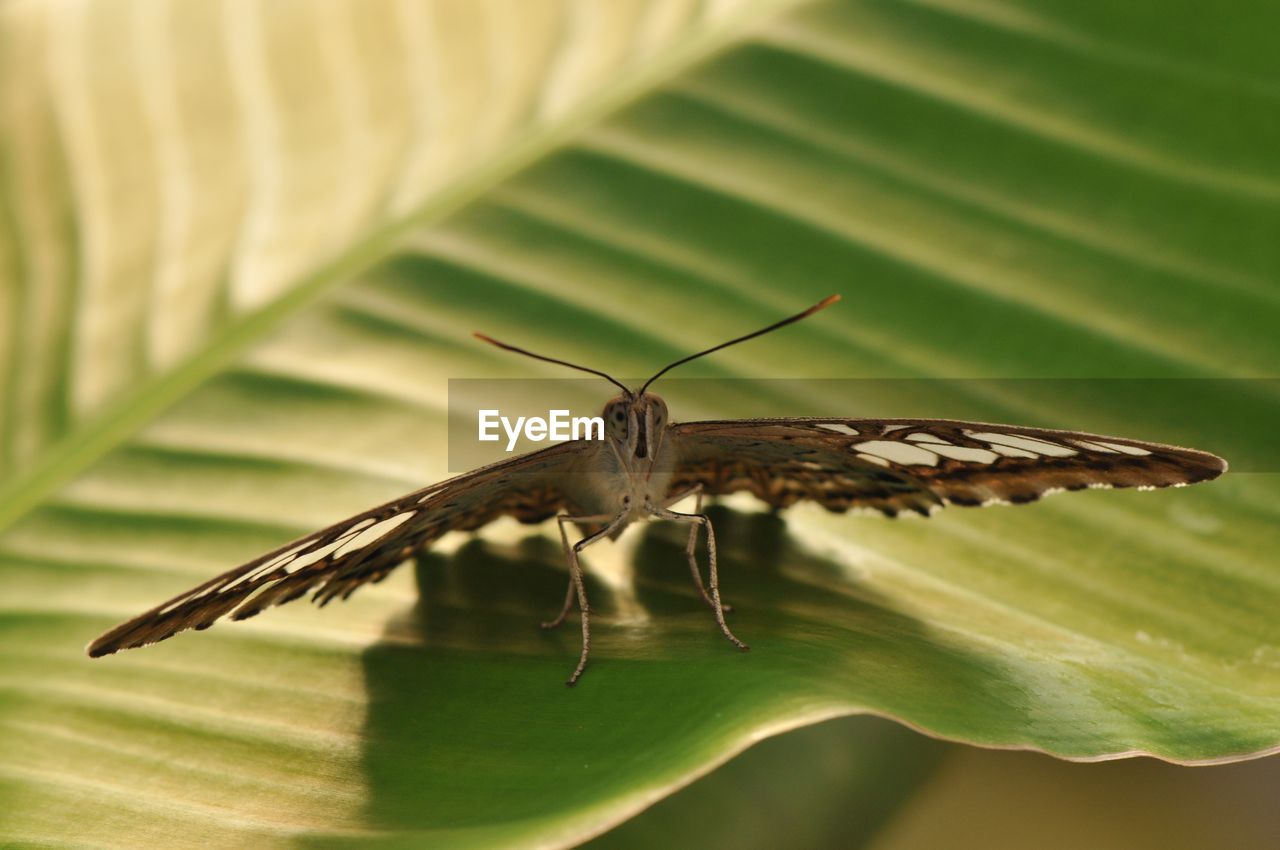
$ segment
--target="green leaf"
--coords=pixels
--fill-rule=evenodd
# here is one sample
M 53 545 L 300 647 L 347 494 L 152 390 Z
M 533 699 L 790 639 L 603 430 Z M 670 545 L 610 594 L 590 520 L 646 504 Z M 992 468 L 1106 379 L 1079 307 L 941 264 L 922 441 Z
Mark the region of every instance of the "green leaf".
M 1139 752 L 1188 763 L 1248 757 L 1280 746 L 1277 482 L 1264 463 L 1278 398 L 1272 382 L 1204 383 L 1269 375 L 1278 352 L 1275 58 L 1260 38 L 1276 21 L 1267 8 L 1217 21 L 1213 40 L 1192 44 L 1160 6 L 933 2 L 682 6 L 529 5 L 531 18 L 476 23 L 472 6 L 430 6 L 461 29 L 403 19 L 407 4 L 372 7 L 143 5 L 129 17 L 92 2 L 46 11 L 11 3 L 3 14 L 3 359 L 4 533 L 0 540 L 0 835 L 9 843 L 66 846 L 347 844 L 570 845 L 610 827 L 768 735 L 843 713 L 879 713 L 939 737 L 1089 760 Z M 323 613 L 301 603 L 103 661 L 84 658 L 82 645 L 106 627 L 291 537 L 446 475 L 447 378 L 560 375 L 471 342 L 473 328 L 625 375 L 772 321 L 835 290 L 846 302 L 806 323 L 686 368 L 686 377 L 832 379 L 731 385 L 672 380 L 661 387 L 676 417 L 826 413 L 946 415 L 1084 428 L 1218 449 L 1245 472 L 1181 492 L 1087 492 L 1022 509 L 952 510 L 924 523 L 831 515 L 803 507 L 776 518 L 736 503 L 714 509 L 725 593 L 751 654 L 732 651 L 689 586 L 679 530 L 653 525 L 592 553 L 593 663 L 577 690 L 562 685 L 577 656 L 577 632 L 536 629 L 562 598 L 565 568 L 554 537 L 506 523 L 446 546 Z M 429 92 L 445 92 L 457 108 L 443 136 L 405 128 Z M 415 26 L 448 52 L 427 89 L 412 89 Z M 531 53 L 495 52 L 483 94 L 466 62 L 488 31 Z M 1150 378 L 1057 385 L 1046 378 Z
M 939 767 L 946 775 L 949 747 L 883 719 L 864 715 L 827 721 L 763 741 L 707 777 L 675 793 L 619 827 L 582 846 L 593 850 L 620 850 L 672 846 L 764 848 L 789 847 L 824 848 L 868 847 L 916 796 L 925 780 L 932 780 Z

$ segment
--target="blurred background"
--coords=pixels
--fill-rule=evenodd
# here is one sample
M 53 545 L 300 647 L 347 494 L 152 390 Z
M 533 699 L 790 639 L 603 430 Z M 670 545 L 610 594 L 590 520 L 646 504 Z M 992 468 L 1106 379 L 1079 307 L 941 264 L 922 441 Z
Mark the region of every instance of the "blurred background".
M 1280 575 L 1274 430 L 1280 318 L 1280 80 L 1275 5 L 993 0 L 284 0 L 14 0 L 0 5 L 0 746 L 0 843 L 19 847 L 514 846 L 1265 848 L 1280 842 L 1275 758 L 1192 768 L 1150 758 L 1074 764 L 1133 751 L 1193 763 L 1258 756 L 1280 743 Z M 947 415 L 1171 440 L 1225 454 L 1237 470 L 1214 484 L 1161 494 L 1087 493 L 1019 510 L 953 511 L 923 524 L 795 510 L 779 520 L 738 502 L 715 509 L 736 629 L 754 646 L 750 657 L 729 654 L 691 595 L 674 532 L 646 529 L 591 557 L 600 615 L 590 675 L 573 693 L 562 688 L 576 640 L 533 628 L 559 603 L 565 573 L 552 530 L 498 524 L 476 540 L 449 537 L 437 552 L 322 614 L 302 604 L 100 662 L 82 656 L 96 633 L 262 551 L 448 474 L 448 380 L 564 376 L 473 342 L 473 329 L 620 375 L 635 374 L 794 312 L 834 291 L 845 302 L 802 325 L 689 366 L 683 381 L 662 389 L 678 420 L 853 410 L 859 415 Z
M 1280 819 L 1273 804 L 1279 769 L 1274 758 L 1213 768 L 1187 768 L 1141 759 L 1091 764 L 1069 763 L 1036 753 L 992 751 L 932 741 L 881 718 L 857 717 L 830 721 L 765 741 L 704 779 L 585 846 L 596 848 L 650 847 L 660 844 L 736 847 L 862 847 L 886 850 L 917 848 L 1146 848 L 1271 847 L 1280 833 Z

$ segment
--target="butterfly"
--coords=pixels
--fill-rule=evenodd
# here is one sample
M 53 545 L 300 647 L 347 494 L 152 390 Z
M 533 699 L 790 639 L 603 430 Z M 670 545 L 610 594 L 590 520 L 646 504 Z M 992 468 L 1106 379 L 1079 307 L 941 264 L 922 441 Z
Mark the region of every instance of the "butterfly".
M 672 423 L 665 401 L 647 388 L 676 366 L 804 319 L 840 300 L 835 294 L 795 316 L 668 364 L 635 391 L 603 372 L 517 348 L 477 333 L 477 337 L 502 349 L 600 376 L 622 391 L 603 407 L 604 440 L 573 440 L 483 467 L 414 492 L 280 547 L 177 596 L 96 638 L 86 650 L 94 657 L 151 644 L 188 629 L 206 629 L 224 615 L 240 621 L 309 593 L 320 606 L 387 577 L 392 570 L 447 532 L 475 530 L 503 516 L 532 524 L 556 518 L 568 565 L 568 584 L 560 612 L 542 627 L 558 628 L 577 606 L 583 635 L 578 664 L 566 684 L 575 685 L 586 667 L 590 650 L 590 611 L 580 558 L 582 551 L 600 540 L 617 538 L 629 524 L 642 520 L 664 520 L 689 525 L 686 558 L 693 582 L 724 636 L 741 650 L 749 649 L 728 626 L 720 590 L 714 529 L 702 508 L 703 498 L 746 491 L 777 510 L 807 500 L 835 512 L 870 508 L 891 517 L 907 511 L 927 516 L 947 505 L 980 506 L 995 503 L 1028 503 L 1052 492 L 1098 487 L 1152 488 L 1184 485 L 1214 479 L 1227 469 L 1226 461 L 1205 451 L 1077 432 L 936 419 L 781 418 Z M 699 534 L 706 537 L 707 575 L 705 582 L 696 556 Z M 675 506 L 692 496 L 694 511 L 675 511 Z

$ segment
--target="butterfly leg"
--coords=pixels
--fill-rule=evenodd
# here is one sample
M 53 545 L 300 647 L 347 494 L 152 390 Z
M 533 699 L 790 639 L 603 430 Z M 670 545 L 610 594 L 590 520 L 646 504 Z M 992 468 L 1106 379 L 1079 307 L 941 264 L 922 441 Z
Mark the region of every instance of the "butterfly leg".
M 686 548 L 686 557 L 695 585 L 705 602 L 714 611 L 716 607 L 715 603 L 705 587 L 697 562 L 695 552 L 699 526 L 695 523 L 691 525 Z M 703 485 L 698 484 L 688 490 L 678 494 L 665 502 L 662 507 L 667 508 L 678 503 L 691 495 L 696 497 L 694 513 L 700 515 L 702 511 Z M 721 607 L 725 613 L 732 613 L 733 607 L 727 603 L 723 603 Z
M 714 530 L 709 518 L 703 513 L 686 514 L 667 509 L 650 506 L 649 510 L 657 518 L 692 524 L 695 533 L 699 526 L 706 529 L 708 543 L 710 590 L 711 600 L 717 623 L 725 636 L 741 650 L 745 651 L 750 648 L 737 638 L 728 627 L 724 617 L 724 607 L 720 599 L 717 566 L 717 554 Z
M 588 546 L 606 537 L 627 520 L 629 514 L 625 512 L 613 517 L 602 516 L 580 517 L 558 516 L 557 519 L 566 548 L 569 563 L 571 590 L 576 590 L 581 617 L 582 631 L 582 648 L 579 662 L 572 675 L 565 683 L 570 686 L 575 685 L 585 669 L 590 649 L 589 608 L 579 557 L 580 552 Z M 606 519 L 610 520 L 604 527 L 569 546 L 565 526 L 566 522 L 597 522 Z M 563 611 L 558 619 L 562 622 L 567 611 Z
M 540 623 L 540 628 L 549 630 L 557 628 L 563 624 L 572 608 L 576 587 L 572 570 L 570 570 L 568 580 L 566 593 L 562 607 L 558 615 L 554 619 Z M 571 548 L 565 528 L 565 523 L 561 520 L 558 524 L 566 557 L 570 557 Z
M 564 602 L 559 613 L 554 619 L 540 623 L 540 627 L 548 630 L 558 628 L 566 619 L 571 610 L 576 592 L 576 585 L 572 570 L 570 570 Z M 615 519 L 612 515 L 605 514 L 586 517 L 558 517 L 558 525 L 564 551 L 567 559 L 572 559 L 572 548 L 569 542 L 566 530 L 566 522 L 601 522 Z

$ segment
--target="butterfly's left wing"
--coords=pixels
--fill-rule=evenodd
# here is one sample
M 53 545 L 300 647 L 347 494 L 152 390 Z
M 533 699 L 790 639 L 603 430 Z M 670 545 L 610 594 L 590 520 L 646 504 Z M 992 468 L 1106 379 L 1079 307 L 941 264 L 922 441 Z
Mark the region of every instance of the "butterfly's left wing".
M 475 470 L 409 494 L 296 540 L 212 579 L 106 632 L 89 645 L 88 654 L 95 657 L 156 642 L 187 629 L 204 629 L 229 612 L 233 619 L 246 619 L 273 605 L 283 604 L 314 590 L 314 601 L 322 605 L 336 598 L 345 598 L 364 583 L 380 581 L 415 552 L 449 531 L 476 529 L 499 517 L 510 516 L 527 523 L 542 521 L 562 510 L 576 507 L 562 485 L 582 467 L 585 442 L 571 441 Z
M 946 504 L 977 506 L 1000 502 L 1025 503 L 1055 491 L 1102 487 L 1152 488 L 1183 485 L 1214 479 L 1228 467 L 1220 457 L 1202 451 L 1147 442 L 1075 432 L 948 420 L 906 419 L 811 419 L 732 420 L 679 423 L 667 430 L 677 459 L 670 495 L 700 484 L 708 495 L 747 491 L 777 508 L 812 499 L 835 512 L 868 507 L 892 516 L 904 510 L 925 514 Z

